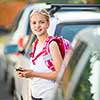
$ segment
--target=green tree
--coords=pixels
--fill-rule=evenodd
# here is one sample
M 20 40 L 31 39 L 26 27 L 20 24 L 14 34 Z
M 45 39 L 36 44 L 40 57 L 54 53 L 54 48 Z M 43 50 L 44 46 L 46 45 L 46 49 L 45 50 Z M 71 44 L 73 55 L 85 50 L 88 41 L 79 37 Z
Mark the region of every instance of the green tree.
M 100 3 L 100 0 L 87 0 L 88 5 L 89 4 L 93 4 L 98 3 L 96 4 Z

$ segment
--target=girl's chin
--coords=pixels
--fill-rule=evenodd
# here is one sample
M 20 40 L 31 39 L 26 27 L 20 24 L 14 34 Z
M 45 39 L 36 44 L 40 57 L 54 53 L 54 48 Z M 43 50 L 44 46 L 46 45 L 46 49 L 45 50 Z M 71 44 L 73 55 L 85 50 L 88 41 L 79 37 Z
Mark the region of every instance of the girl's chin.
M 39 32 L 37 33 L 35 34 L 39 36 L 40 36 L 44 34 L 44 33 Z

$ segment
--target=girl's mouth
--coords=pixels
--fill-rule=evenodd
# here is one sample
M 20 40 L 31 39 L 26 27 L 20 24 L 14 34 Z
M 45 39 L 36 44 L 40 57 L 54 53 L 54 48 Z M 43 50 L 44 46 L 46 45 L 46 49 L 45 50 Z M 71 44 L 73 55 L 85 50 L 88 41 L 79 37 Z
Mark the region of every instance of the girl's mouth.
M 35 29 L 36 32 L 38 32 L 42 31 L 42 29 Z

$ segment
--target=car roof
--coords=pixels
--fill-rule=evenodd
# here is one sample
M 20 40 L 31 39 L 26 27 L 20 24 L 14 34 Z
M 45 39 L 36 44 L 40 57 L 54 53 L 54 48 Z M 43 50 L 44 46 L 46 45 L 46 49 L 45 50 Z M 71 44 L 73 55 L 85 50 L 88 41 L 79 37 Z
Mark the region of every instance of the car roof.
M 69 22 L 83 21 L 100 21 L 100 13 L 96 12 L 88 11 L 72 11 L 68 12 L 58 12 L 53 15 L 58 18 L 60 22 L 66 22 L 64 21 Z

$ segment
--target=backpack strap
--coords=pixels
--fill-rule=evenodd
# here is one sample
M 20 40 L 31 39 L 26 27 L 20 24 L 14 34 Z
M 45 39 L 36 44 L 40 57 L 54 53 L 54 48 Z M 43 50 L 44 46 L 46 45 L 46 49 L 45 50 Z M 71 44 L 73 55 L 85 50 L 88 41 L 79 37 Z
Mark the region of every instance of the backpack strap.
M 64 41 L 62 37 L 58 36 L 56 37 L 55 37 L 54 41 L 56 41 L 58 45 L 62 58 L 64 58 L 65 54 Z
M 51 43 L 54 38 L 53 36 L 49 36 L 45 42 L 43 49 L 43 51 L 45 51 L 43 55 L 43 56 L 45 63 L 50 70 L 55 71 L 55 68 L 54 67 L 52 58 L 50 54 L 49 44 Z
M 34 42 L 34 45 L 33 43 L 32 48 L 35 48 L 31 50 L 33 51 L 30 53 L 29 54 L 30 57 L 34 58 L 34 55 L 36 48 L 38 42 L 37 38 Z
M 56 42 L 58 45 L 59 49 L 61 53 L 62 58 L 64 58 L 65 52 L 65 48 L 63 44 L 64 44 L 64 41 L 62 37 L 58 36 L 57 37 L 53 36 L 49 36 L 46 42 L 45 41 L 45 45 L 44 45 L 43 49 L 47 50 L 48 53 L 50 53 L 50 49 L 49 46 L 52 41 L 56 41 Z
M 43 50 L 46 50 L 47 53 L 50 53 L 49 45 L 52 41 L 53 39 L 54 41 L 54 37 L 52 36 L 48 36 L 47 40 L 46 40 L 44 45 Z
M 38 55 L 37 54 L 35 58 L 34 56 L 36 49 L 36 47 L 38 43 L 38 39 L 36 40 L 35 41 L 32 48 L 34 48 L 33 51 L 28 55 L 33 58 L 32 63 L 35 64 L 35 60 L 46 51 L 42 50 Z

